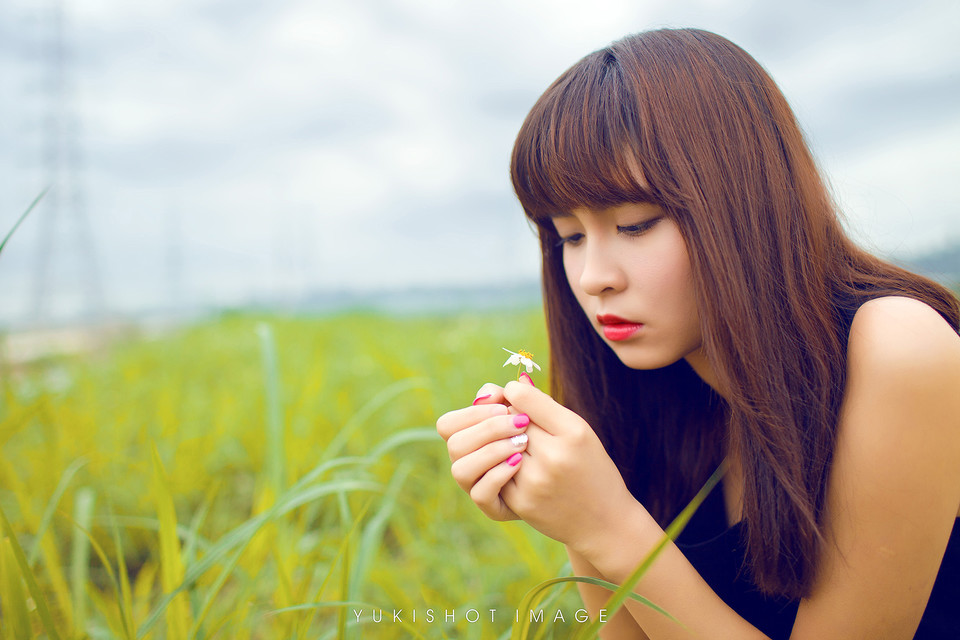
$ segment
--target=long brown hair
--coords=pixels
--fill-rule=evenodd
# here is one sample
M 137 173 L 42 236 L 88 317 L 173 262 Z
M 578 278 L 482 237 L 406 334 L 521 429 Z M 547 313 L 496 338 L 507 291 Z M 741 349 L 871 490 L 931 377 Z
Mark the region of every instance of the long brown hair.
M 707 31 L 671 28 L 632 35 L 585 57 L 557 79 L 534 105 L 518 135 L 511 163 L 513 186 L 528 217 L 538 225 L 554 396 L 591 422 L 635 494 L 662 524 L 674 517 L 727 452 L 736 453 L 744 471 L 743 526 L 750 575 L 761 590 L 796 598 L 809 592 L 823 540 L 822 513 L 844 386 L 847 331 L 855 308 L 871 297 L 906 294 L 937 309 L 956 330 L 960 317 L 957 300 L 947 289 L 862 251 L 848 239 L 793 114 L 775 83 L 755 60 L 730 41 Z M 594 331 L 568 286 L 550 213 L 652 200 L 677 222 L 686 242 L 694 276 L 704 349 L 726 398 L 717 397 L 682 361 L 659 370 L 635 371 L 625 367 Z

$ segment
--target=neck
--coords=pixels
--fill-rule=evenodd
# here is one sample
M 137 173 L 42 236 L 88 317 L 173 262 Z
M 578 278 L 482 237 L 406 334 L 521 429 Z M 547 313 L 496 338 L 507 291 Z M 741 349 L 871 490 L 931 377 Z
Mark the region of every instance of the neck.
M 700 348 L 686 356 L 685 359 L 697 375 L 718 394 L 725 399 L 727 397 L 721 388 L 715 371 L 707 358 L 706 354 L 702 346 Z

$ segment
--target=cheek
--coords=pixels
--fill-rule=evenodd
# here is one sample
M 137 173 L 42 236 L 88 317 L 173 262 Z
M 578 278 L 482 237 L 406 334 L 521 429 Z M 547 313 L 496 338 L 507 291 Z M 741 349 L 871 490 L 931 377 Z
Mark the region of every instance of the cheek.
M 579 290 L 581 267 L 569 251 L 564 251 L 562 259 L 563 268 L 568 285 L 578 300 L 581 300 L 581 293 Z
M 675 306 L 678 313 L 682 315 L 687 334 L 696 341 L 700 341 L 700 327 L 699 308 L 692 270 L 687 255 L 685 246 L 678 256 L 678 260 L 675 265 L 673 283 Z
M 659 297 L 676 315 L 675 321 L 680 322 L 685 328 L 696 327 L 699 332 L 698 306 L 692 271 L 686 245 L 678 232 L 671 242 L 665 243 L 656 257 L 656 266 L 651 266 L 651 270 L 656 272 L 654 280 L 657 284 Z

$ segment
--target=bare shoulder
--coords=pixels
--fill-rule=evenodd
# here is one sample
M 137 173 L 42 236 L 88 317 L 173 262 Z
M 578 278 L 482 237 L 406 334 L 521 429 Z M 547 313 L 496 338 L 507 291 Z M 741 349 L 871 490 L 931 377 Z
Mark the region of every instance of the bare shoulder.
M 939 313 L 924 303 L 911 298 L 890 296 L 871 300 L 862 305 L 855 315 L 851 326 L 848 347 L 848 374 L 854 382 L 864 377 L 876 383 L 890 383 L 939 387 L 948 385 L 952 382 L 960 384 L 960 337 Z M 960 391 L 960 387 L 954 386 L 954 391 Z
M 921 302 L 901 297 L 882 297 L 866 303 L 856 312 L 849 335 L 846 381 L 825 508 L 826 534 L 830 543 L 824 546 L 812 594 L 802 603 L 792 637 L 912 637 L 926 605 L 960 506 L 960 337 L 936 311 Z
M 952 487 L 949 492 L 960 496 L 960 472 L 950 472 L 947 468 L 960 470 L 960 337 L 939 313 L 920 301 L 903 297 L 883 297 L 866 302 L 857 312 L 851 326 L 848 348 L 846 388 L 840 426 L 838 456 L 851 456 L 860 472 L 870 474 L 866 466 L 897 467 L 895 476 L 916 474 L 918 481 L 937 468 L 942 479 Z

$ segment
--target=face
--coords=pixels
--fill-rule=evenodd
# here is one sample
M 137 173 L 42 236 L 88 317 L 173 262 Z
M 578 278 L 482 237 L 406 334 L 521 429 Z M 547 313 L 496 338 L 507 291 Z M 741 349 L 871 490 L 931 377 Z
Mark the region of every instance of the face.
M 636 369 L 651 369 L 664 367 L 686 357 L 699 373 L 702 356 L 700 326 L 692 275 L 686 244 L 675 222 L 657 205 L 646 203 L 632 203 L 599 210 L 577 209 L 552 219 L 562 242 L 563 263 L 570 287 L 594 328 L 626 366 Z

